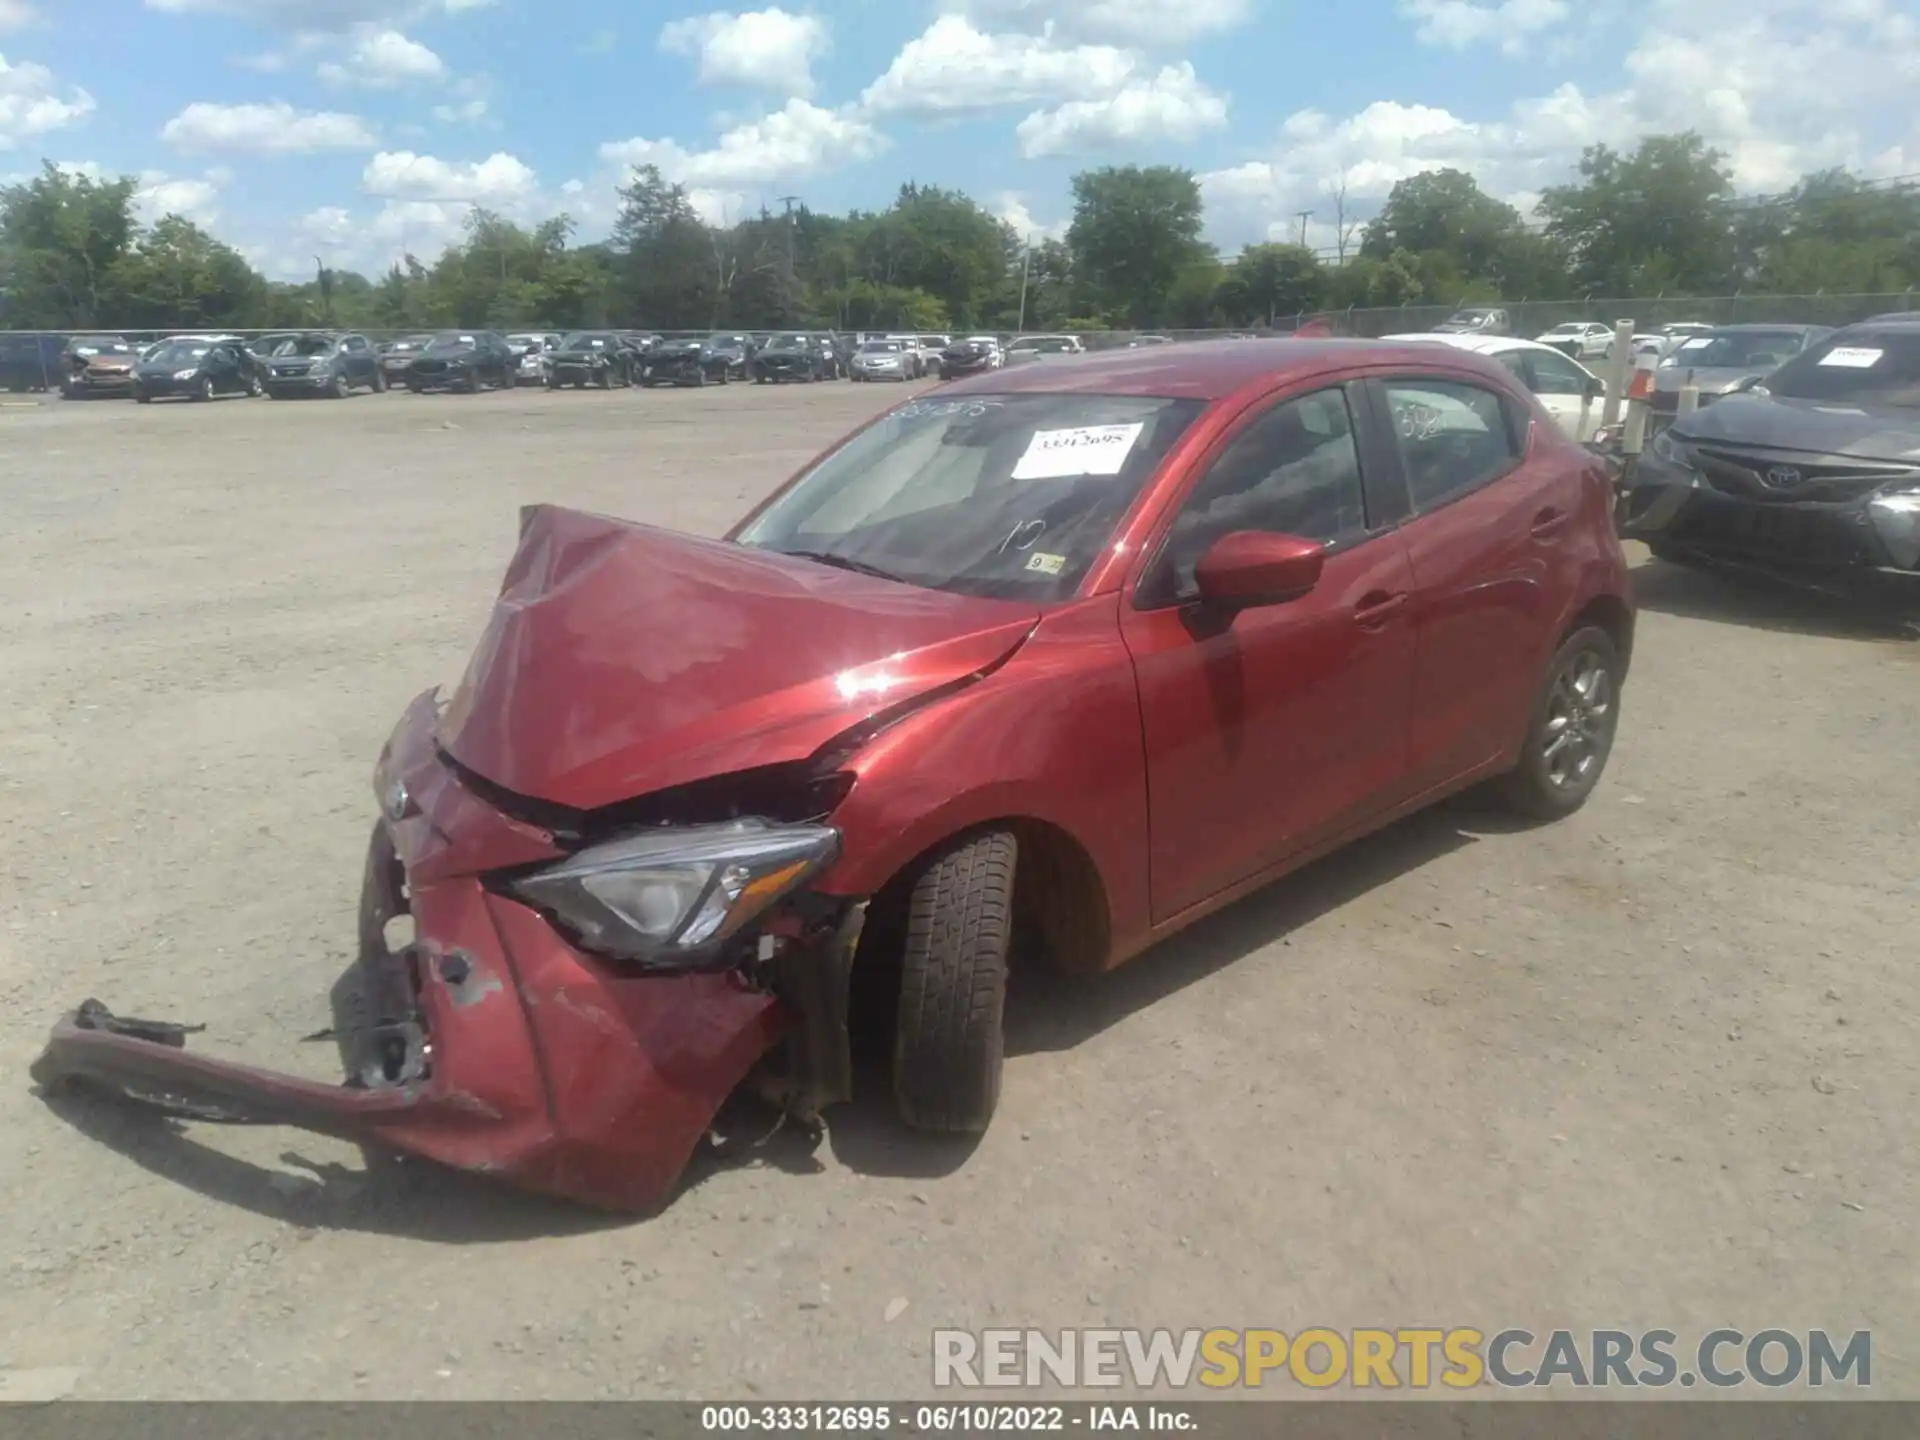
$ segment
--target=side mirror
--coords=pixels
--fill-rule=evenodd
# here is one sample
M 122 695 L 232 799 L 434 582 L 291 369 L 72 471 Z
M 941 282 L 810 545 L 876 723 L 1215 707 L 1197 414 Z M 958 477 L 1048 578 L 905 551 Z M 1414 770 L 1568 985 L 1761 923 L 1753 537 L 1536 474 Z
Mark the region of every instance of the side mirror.
M 1730 389 L 1727 393 L 1737 394 L 1753 390 L 1761 384 L 1764 377 L 1757 375 L 1748 375 L 1740 378 Z
M 1250 531 L 1232 532 L 1215 541 L 1197 561 L 1194 574 L 1200 597 L 1208 605 L 1234 610 L 1285 603 L 1310 593 L 1320 581 L 1325 557 L 1325 545 L 1296 536 Z
M 1588 399 L 1598 399 L 1604 397 L 1606 389 L 1605 381 L 1596 376 L 1589 376 L 1584 383 L 1584 393 Z

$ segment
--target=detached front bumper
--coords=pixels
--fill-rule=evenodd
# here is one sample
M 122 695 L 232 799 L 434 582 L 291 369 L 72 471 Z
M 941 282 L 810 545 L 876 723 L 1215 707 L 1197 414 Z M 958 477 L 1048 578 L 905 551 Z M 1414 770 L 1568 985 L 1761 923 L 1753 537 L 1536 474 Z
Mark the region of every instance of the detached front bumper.
M 793 1008 L 737 971 L 642 977 L 617 972 L 568 945 L 538 912 L 486 888 L 481 875 L 557 855 L 551 835 L 502 815 L 464 787 L 434 747 L 439 706 L 430 692 L 412 704 L 382 758 L 387 813 L 375 828 L 362 889 L 355 1005 L 339 1029 L 350 1078 L 337 1086 L 189 1052 L 182 1028 L 118 1019 L 92 1001 L 59 1021 L 32 1074 L 44 1088 L 71 1084 L 192 1119 L 291 1126 L 422 1157 L 600 1208 L 648 1212 L 666 1200 L 720 1105 L 800 1017 L 804 1033 L 819 1032 L 822 1012 L 799 993 Z M 396 951 L 387 945 L 388 922 L 411 912 L 417 938 Z M 852 943 L 842 931 L 843 962 L 805 973 L 814 981 L 844 975 Z

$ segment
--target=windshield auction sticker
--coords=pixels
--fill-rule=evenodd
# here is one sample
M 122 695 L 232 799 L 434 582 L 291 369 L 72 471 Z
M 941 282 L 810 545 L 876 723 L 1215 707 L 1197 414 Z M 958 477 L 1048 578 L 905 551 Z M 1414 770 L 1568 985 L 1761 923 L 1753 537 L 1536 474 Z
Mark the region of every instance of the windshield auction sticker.
M 1876 365 L 1884 353 L 1882 349 L 1859 347 L 1835 347 L 1817 362 L 1822 366 L 1831 366 L 1868 369 Z
M 1088 476 L 1110 476 L 1118 474 L 1144 429 L 1144 422 L 1037 431 L 1011 474 L 1014 480 L 1025 480 Z

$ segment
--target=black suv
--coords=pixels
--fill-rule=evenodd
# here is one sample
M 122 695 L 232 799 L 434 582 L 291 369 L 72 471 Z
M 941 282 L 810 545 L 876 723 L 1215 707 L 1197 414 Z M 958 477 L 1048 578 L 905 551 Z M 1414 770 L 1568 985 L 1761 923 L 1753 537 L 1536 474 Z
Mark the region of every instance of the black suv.
M 751 371 L 754 381 L 761 384 L 788 381 L 812 382 L 833 378 L 833 358 L 830 351 L 813 336 L 799 334 L 783 334 L 775 337 L 752 358 Z
M 1762 379 L 1749 380 L 1709 408 L 1679 417 L 1651 441 L 1625 498 L 1622 533 L 1645 541 L 1659 558 L 1740 563 L 1803 577 L 1865 578 L 1920 584 L 1920 314 L 1883 317 L 1841 330 L 1816 343 Z
M 517 361 L 503 336 L 491 331 L 468 332 L 448 331 L 437 334 L 405 368 L 405 385 L 413 393 L 450 390 L 473 394 L 485 388 L 513 388 L 517 382 Z

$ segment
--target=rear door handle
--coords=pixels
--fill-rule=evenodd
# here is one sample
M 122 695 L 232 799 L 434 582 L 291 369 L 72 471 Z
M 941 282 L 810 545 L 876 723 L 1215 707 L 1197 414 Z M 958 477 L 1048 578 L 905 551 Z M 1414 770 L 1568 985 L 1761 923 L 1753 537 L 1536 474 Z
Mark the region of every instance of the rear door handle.
M 1378 629 L 1406 606 L 1409 597 L 1404 592 L 1390 593 L 1376 591 L 1364 596 L 1355 609 L 1354 618 L 1357 624 L 1366 629 Z
M 1555 507 L 1547 507 L 1539 512 L 1534 518 L 1530 531 L 1534 537 L 1543 539 L 1553 537 L 1565 529 L 1570 519 L 1570 512 L 1563 511 Z

